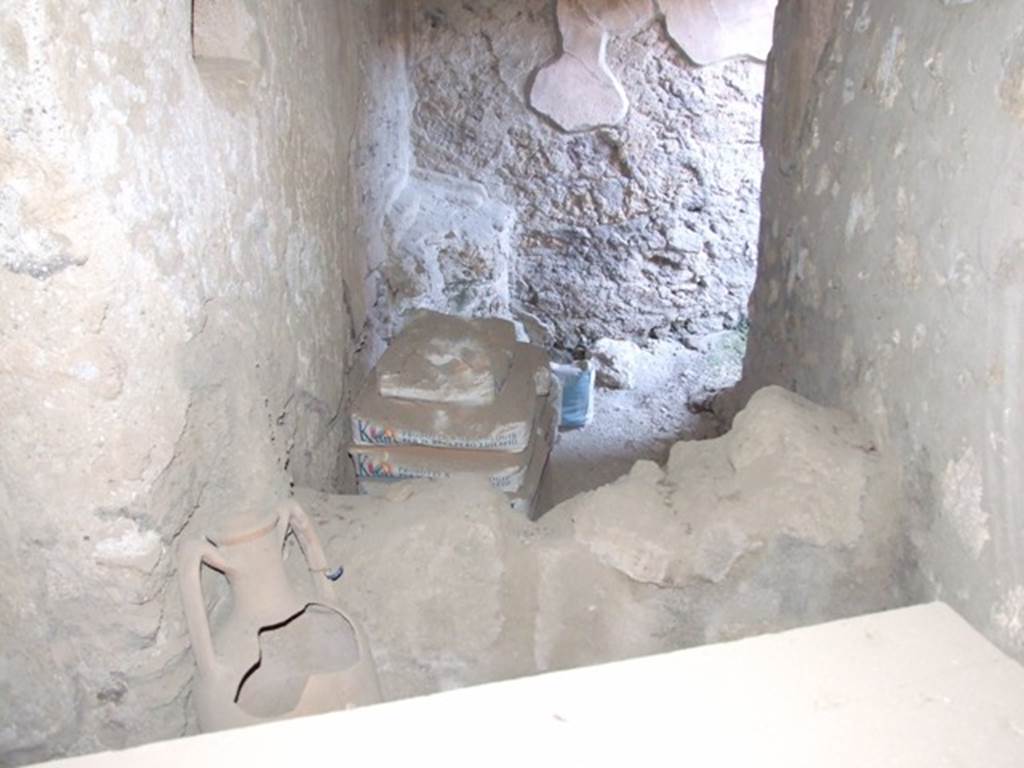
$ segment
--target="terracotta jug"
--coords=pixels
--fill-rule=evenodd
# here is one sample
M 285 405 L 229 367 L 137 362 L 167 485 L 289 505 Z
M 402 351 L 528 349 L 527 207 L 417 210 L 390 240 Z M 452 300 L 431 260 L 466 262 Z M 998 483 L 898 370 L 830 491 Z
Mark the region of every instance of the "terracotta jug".
M 332 582 L 326 577 L 327 561 L 311 521 L 296 501 L 286 501 L 271 513 L 236 516 L 204 539 L 183 542 L 178 551 L 178 574 L 185 613 L 199 674 L 193 690 L 201 730 L 210 731 L 379 702 L 379 683 L 363 629 L 335 605 Z M 231 607 L 225 619 L 212 630 L 201 587 L 201 569 L 204 564 L 226 575 L 231 589 Z M 283 553 L 284 539 L 293 530 L 305 557 L 315 586 L 293 585 L 286 574 Z

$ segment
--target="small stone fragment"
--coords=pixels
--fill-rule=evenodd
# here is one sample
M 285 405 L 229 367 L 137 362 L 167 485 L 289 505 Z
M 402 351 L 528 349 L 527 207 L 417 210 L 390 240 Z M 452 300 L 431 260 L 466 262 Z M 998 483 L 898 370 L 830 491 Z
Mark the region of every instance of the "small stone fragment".
M 591 351 L 592 358 L 597 364 L 597 384 L 608 389 L 631 389 L 635 386 L 636 378 L 637 359 L 641 351 L 638 345 L 632 341 L 603 338 L 597 341 Z

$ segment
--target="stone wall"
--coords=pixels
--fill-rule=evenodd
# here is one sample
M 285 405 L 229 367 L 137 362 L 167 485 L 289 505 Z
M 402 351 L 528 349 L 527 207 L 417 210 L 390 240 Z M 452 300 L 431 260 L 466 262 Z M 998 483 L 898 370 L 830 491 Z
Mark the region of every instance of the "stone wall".
M 392 245 L 386 234 L 391 212 L 412 177 L 413 159 L 410 132 L 412 93 L 408 86 L 407 55 L 411 42 L 412 6 L 403 0 L 358 0 L 363 18 L 372 23 L 358 31 L 359 61 L 362 88 L 359 133 L 353 147 L 356 167 L 356 208 L 361 212 L 356 228 L 359 250 L 365 253 L 367 271 L 365 292 L 366 304 L 364 332 L 358 346 L 366 353 L 360 362 L 370 364 L 376 361 L 394 330 L 399 304 L 391 287 Z M 366 370 L 361 366 L 356 372 L 358 378 Z
M 397 4 L 353 0 L 258 4 L 241 0 L 196 0 L 194 25 L 188 1 L 135 3 L 11 0 L 0 13 L 0 498 L 0 760 L 9 763 L 171 737 L 190 730 L 189 684 L 193 668 L 176 591 L 171 584 L 174 541 L 204 529 L 214 516 L 281 497 L 292 481 L 329 490 L 343 488 L 344 409 L 367 314 L 364 286 L 386 200 L 380 186 L 403 165 L 403 108 L 402 32 Z
M 621 125 L 568 134 L 529 107 L 529 90 L 537 70 L 557 57 L 560 43 L 554 3 L 549 0 L 458 2 L 454 0 L 418 0 L 410 71 L 417 98 L 411 132 L 418 167 L 483 185 L 493 199 L 512 207 L 516 214 L 511 250 L 512 308 L 538 316 L 562 345 L 572 346 L 581 335 L 592 340 L 602 336 L 645 338 L 650 335 L 689 339 L 741 323 L 754 274 L 761 158 L 758 133 L 764 65 L 741 59 L 696 68 L 666 34 L 664 22 L 652 12 L 637 30 L 610 39 L 605 57 L 631 104 Z
M 1020 382 L 1024 267 L 1021 156 L 1024 146 L 1024 2 L 914 2 L 783 0 L 777 21 L 776 56 L 770 63 L 765 135 L 766 165 L 759 274 L 752 301 L 751 344 L 744 370 L 747 392 L 769 382 L 781 383 L 812 399 L 863 414 L 902 486 L 898 511 L 911 539 L 907 567 L 917 573 L 917 597 L 944 599 L 1009 653 L 1024 660 L 1024 527 L 1019 500 L 1024 492 L 1021 439 L 1024 427 Z

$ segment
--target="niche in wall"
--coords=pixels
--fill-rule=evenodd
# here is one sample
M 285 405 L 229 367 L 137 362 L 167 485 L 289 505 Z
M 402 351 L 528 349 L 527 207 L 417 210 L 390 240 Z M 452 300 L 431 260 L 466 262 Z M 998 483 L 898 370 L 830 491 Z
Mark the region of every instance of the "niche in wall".
M 197 69 L 207 84 L 209 92 L 228 106 L 239 106 L 239 100 L 259 78 L 262 58 L 262 42 L 256 17 L 245 0 L 192 0 L 191 31 L 192 53 Z

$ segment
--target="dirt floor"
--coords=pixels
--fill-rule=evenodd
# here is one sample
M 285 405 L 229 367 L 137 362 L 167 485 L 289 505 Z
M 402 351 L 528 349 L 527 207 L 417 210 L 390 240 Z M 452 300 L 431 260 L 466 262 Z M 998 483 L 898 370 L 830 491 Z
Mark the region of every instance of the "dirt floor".
M 545 480 L 543 504 L 550 507 L 581 492 L 599 487 L 626 473 L 637 460 L 646 459 L 663 462 L 673 444 L 679 440 L 703 439 L 721 434 L 725 427 L 705 406 L 715 393 L 732 385 L 739 379 L 745 347 L 745 332 L 729 331 L 706 337 L 700 350 L 693 350 L 673 340 L 652 340 L 638 358 L 635 387 L 627 391 L 596 388 L 593 422 L 580 429 L 562 431 L 552 453 Z

